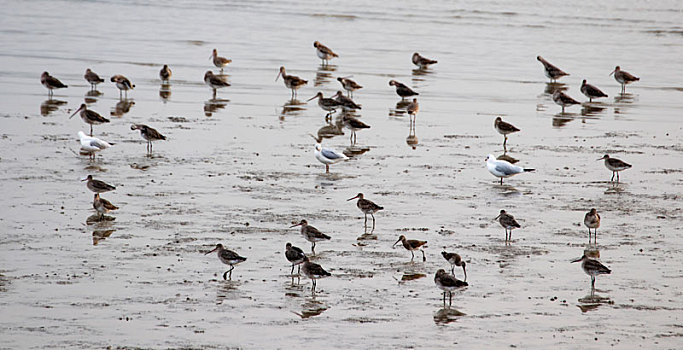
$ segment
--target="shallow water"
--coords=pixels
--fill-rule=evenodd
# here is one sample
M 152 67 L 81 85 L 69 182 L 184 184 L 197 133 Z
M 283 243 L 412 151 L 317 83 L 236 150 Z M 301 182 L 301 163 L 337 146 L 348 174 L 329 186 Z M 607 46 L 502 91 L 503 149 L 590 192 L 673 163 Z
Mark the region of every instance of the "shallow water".
M 0 106 L 0 189 L 4 195 L 0 202 L 0 348 L 78 348 L 129 347 L 154 348 L 286 348 L 302 344 L 312 348 L 443 348 L 456 344 L 477 348 L 681 348 L 681 221 L 682 91 L 683 18 L 679 1 L 566 4 L 562 2 L 415 2 L 398 1 L 369 5 L 355 0 L 330 6 L 319 2 L 176 2 L 160 5 L 134 1 L 5 1 L 0 16 Z M 329 95 L 340 89 L 336 76 L 350 76 L 365 87 L 353 95 L 364 108 L 357 114 L 373 128 L 357 132 L 357 149 L 349 149 L 349 133 L 323 141 L 327 147 L 362 153 L 333 167 L 329 176 L 314 158 L 311 134 L 326 126 L 323 112 L 314 102 L 302 103 L 320 90 Z M 287 241 L 309 252 L 310 246 L 290 224 L 303 218 L 333 238 L 317 244 L 315 260 L 334 275 L 318 282 L 318 292 L 312 296 L 308 279 L 291 280 L 283 251 Z M 538 171 L 507 179 L 502 187 L 485 169 L 486 154 L 502 154 L 502 138 L 492 127 L 497 114 L 523 130 L 508 139 L 508 154 Z M 77 130 L 88 130 L 79 117 L 67 118 L 86 99 L 92 109 L 112 119 L 110 124 L 94 126 L 95 136 L 117 143 L 92 162 L 78 154 Z M 590 279 L 572 259 L 580 257 L 588 242 L 582 216 L 594 206 L 604 220 L 597 234 L 601 260 L 613 273 L 597 277 L 595 294 L 591 295 Z M 449 267 L 439 254 L 443 249 L 460 253 L 467 262 L 469 288 L 454 293 L 453 306 L 445 309 L 433 279 L 436 269 Z M 90 173 L 118 188 L 101 196 L 120 206 L 109 221 L 88 224 L 93 196 L 79 179 Z M 561 112 L 548 93 L 559 87 L 582 102 L 579 86 L 584 77 L 611 97 Z M 213 48 L 234 61 L 225 71 L 232 86 L 218 91 L 215 99 L 202 81 Z M 418 90 L 421 109 L 413 136 L 389 79 L 402 81 Z M 349 199 L 360 192 L 384 207 L 372 236 L 364 236 L 363 216 Z M 206 252 L 219 241 L 249 259 L 234 270 L 232 282 L 221 280 L 226 267 Z M 280 66 L 309 81 L 293 105 L 281 80 L 274 81 Z M 610 172 L 596 159 L 607 153 L 633 164 L 616 186 L 609 182 Z M 155 143 L 152 157 L 130 123 L 146 123 L 168 136 L 169 141 Z M 400 234 L 429 241 L 424 263 L 394 243 Z M 549 86 L 535 57 L 540 54 L 572 75 Z M 505 246 L 503 230 L 493 218 L 504 208 L 522 223 Z M 608 74 L 617 65 L 642 78 L 620 96 L 618 84 Z M 38 79 L 45 69 L 68 85 L 49 100 Z M 138 86 L 122 102 L 108 76 L 124 73 Z M 311 44 L 319 39 L 341 55 L 322 68 Z M 89 88 L 82 76 L 88 66 L 108 81 L 99 86 L 100 96 L 87 96 Z M 409 59 L 414 50 L 440 61 L 427 72 L 415 71 Z M 161 86 L 157 73 L 164 63 L 174 71 L 170 87 Z

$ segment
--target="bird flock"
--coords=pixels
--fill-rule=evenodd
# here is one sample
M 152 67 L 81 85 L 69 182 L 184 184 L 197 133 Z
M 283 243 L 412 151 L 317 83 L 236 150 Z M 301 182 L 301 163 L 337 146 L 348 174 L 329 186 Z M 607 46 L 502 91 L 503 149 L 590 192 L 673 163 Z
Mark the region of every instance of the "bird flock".
M 348 112 L 363 108 L 352 99 L 355 92 L 364 87 L 349 77 L 337 77 L 346 95 L 340 90 L 331 97 L 327 97 L 320 91 L 306 101 L 317 100 L 317 104 L 325 113 L 325 120 L 331 120 L 333 114 L 341 110 L 341 123 L 351 130 L 351 144 L 355 143 L 357 131 L 371 127 Z M 315 255 L 316 243 L 328 241 L 330 237 L 308 223 L 304 218 L 289 228 L 299 227 L 302 237 L 311 244 L 311 257 L 288 241 L 285 246 L 285 258 L 291 265 L 291 277 L 295 276 L 293 268 L 298 267 L 297 277 L 302 273 L 312 281 L 312 294 L 316 291 L 317 280 L 332 275 L 320 265 L 309 260 Z M 435 285 L 443 291 L 444 306 L 448 295 L 450 304 L 454 290 L 468 286 L 465 260 L 458 254 L 444 251 L 440 254 L 451 266 L 450 274 L 444 269 L 438 269 L 434 277 Z M 78 130 L 82 153 L 95 160 L 95 154 L 116 145 L 93 136 L 93 126 L 109 123 L 109 119 L 90 109 L 84 102 L 69 118 L 79 114 L 82 120 L 90 126 L 90 134 Z M 97 220 L 114 220 L 104 215 L 119 208 L 106 199 L 100 197 L 101 193 L 115 191 L 115 187 L 90 175 L 82 179 L 90 191 L 94 192 L 93 207 L 98 214 Z M 503 179 L 522 173 L 533 172 L 534 169 L 513 165 L 517 161 L 504 154 L 498 158 L 490 154 L 485 159 L 487 170 L 503 184 Z M 392 79 L 388 83 L 401 99 L 401 103 L 409 117 L 412 131 L 420 106 L 416 97 L 420 94 L 407 85 Z M 215 67 L 220 69 L 220 73 L 216 74 L 210 70 L 206 71 L 203 81 L 212 89 L 214 100 L 218 89 L 231 86 L 222 72 L 233 60 L 218 55 L 218 51 L 214 49 L 210 57 Z M 314 158 L 325 165 L 327 175 L 331 165 L 350 159 L 344 153 L 322 146 L 323 137 L 311 135 L 315 139 Z M 612 272 L 598 261 L 599 253 L 588 249 L 581 258 L 571 261 L 582 263 L 582 270 L 591 277 L 591 286 L 594 291 L 595 276 Z M 223 275 L 223 279 L 231 279 L 234 267 L 248 259 L 218 243 L 208 254 L 216 252 L 220 261 L 230 267 Z M 362 192 L 347 201 L 357 199 L 356 206 L 364 215 L 364 226 L 367 234 L 369 214 L 372 219 L 371 234 L 375 229 L 375 214 L 385 208 L 365 198 Z M 290 89 L 292 101 L 296 98 L 298 90 L 309 81 L 288 73 L 282 65 L 275 80 L 281 77 L 286 88 Z M 143 124 L 132 124 L 130 130 L 140 130 L 140 135 L 147 143 L 147 154 L 152 155 L 152 142 L 168 139 L 155 129 Z M 400 244 L 411 253 L 411 263 L 417 251 L 421 252 L 423 263 L 426 259 L 427 241 L 412 239 L 400 235 L 394 245 Z M 509 245 L 512 241 L 512 231 L 521 227 L 515 217 L 502 209 L 496 218 L 505 231 L 505 243 Z M 597 231 L 602 221 L 596 209 L 592 208 L 584 217 L 584 223 L 589 232 L 589 247 L 592 241 L 597 249 Z M 604 165 L 613 173 L 610 182 L 619 182 L 619 172 L 631 168 L 630 164 L 605 154 L 600 160 L 604 160 Z M 498 116 L 494 122 L 494 129 L 504 137 L 503 148 L 507 153 L 508 135 L 519 132 L 518 128 Z M 135 85 L 123 75 L 117 74 L 109 78 L 119 91 L 119 98 L 123 101 L 128 99 L 128 90 L 134 90 Z M 537 60 L 542 63 L 545 75 L 550 79 L 550 84 L 556 84 L 557 80 L 569 74 L 538 55 Z M 639 81 L 637 77 L 617 67 L 610 73 L 621 86 L 621 94 L 625 93 L 626 85 Z M 48 95 L 51 99 L 55 90 L 69 87 L 47 72 L 41 74 L 41 82 L 48 90 Z M 588 103 L 593 103 L 593 99 L 608 97 L 604 92 L 584 79 L 579 91 L 588 98 Z M 565 108 L 581 103 L 559 89 L 555 89 L 551 98 L 565 112 Z M 313 45 L 324 66 L 340 55 L 316 40 Z M 411 57 L 412 63 L 420 69 L 425 70 L 439 62 L 422 56 L 416 52 Z M 96 91 L 97 85 L 106 81 L 88 67 L 83 77 L 90 85 L 91 91 Z M 168 65 L 164 65 L 159 72 L 161 83 L 168 83 L 173 75 Z M 461 281 L 455 277 L 455 265 L 463 268 L 464 277 Z M 412 97 L 411 101 L 404 100 Z

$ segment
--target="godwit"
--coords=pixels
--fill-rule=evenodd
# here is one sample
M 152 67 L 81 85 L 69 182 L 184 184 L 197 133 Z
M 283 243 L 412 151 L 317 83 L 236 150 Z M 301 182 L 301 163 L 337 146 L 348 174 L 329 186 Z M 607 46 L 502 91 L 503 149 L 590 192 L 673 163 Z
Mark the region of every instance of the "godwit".
M 342 121 L 346 127 L 352 131 L 351 133 L 350 140 L 352 144 L 356 144 L 356 131 L 360 130 L 371 127 L 358 119 L 347 115 L 342 115 Z
M 329 173 L 329 165 L 337 163 L 348 159 L 348 157 L 342 153 L 337 151 L 330 148 L 322 147 L 321 142 L 322 142 L 322 138 L 311 135 L 316 141 L 314 155 L 317 160 L 322 163 L 326 165 L 326 173 Z
M 496 159 L 493 155 L 489 154 L 486 159 L 487 164 L 487 168 L 490 173 L 496 177 L 500 178 L 500 184 L 503 185 L 503 178 L 507 178 L 515 175 L 521 173 L 528 172 L 532 172 L 536 170 L 532 168 L 523 168 L 512 164 L 504 160 L 500 160 Z
M 313 45 L 316 49 L 317 56 L 322 59 L 322 64 L 324 65 L 328 64 L 330 59 L 336 57 L 340 57 L 330 49 L 324 45 L 317 41 L 315 41 Z
M 453 276 L 446 273 L 445 269 L 440 269 L 436 272 L 434 280 L 437 287 L 443 291 L 443 301 L 445 306 L 446 294 L 447 292 L 449 295 L 449 306 L 452 302 L 452 292 L 457 289 L 468 286 L 468 283 L 457 279 Z
M 213 60 L 213 64 L 218 68 L 220 68 L 220 72 L 222 73 L 223 72 L 223 68 L 232 62 L 232 61 L 233 60 L 218 56 L 217 49 L 213 49 L 212 55 L 209 58 Z
M 563 92 L 559 90 L 556 90 L 553 95 L 552 98 L 554 102 L 562 107 L 562 113 L 566 112 L 565 111 L 565 106 L 570 106 L 575 104 L 579 104 L 581 103 L 577 101 Z
M 125 92 L 125 97 L 127 100 L 127 91 L 135 88 L 135 85 L 131 83 L 129 79 L 122 75 L 115 75 L 110 78 L 110 81 L 115 83 L 117 88 L 120 90 L 120 98 L 122 98 L 122 92 L 126 91 Z
M 70 119 L 75 115 L 80 112 L 80 117 L 85 123 L 90 124 L 90 136 L 94 135 L 93 134 L 93 125 L 97 125 L 110 122 L 110 120 L 101 116 L 101 115 L 96 112 L 92 110 L 87 109 L 86 104 L 81 104 L 79 108 L 68 118 Z
M 147 150 L 150 154 L 152 151 L 152 142 L 160 140 L 166 140 L 166 136 L 165 136 L 160 133 L 155 129 L 143 124 L 131 124 L 131 130 L 140 130 L 141 135 L 147 142 Z
M 504 137 L 504 150 L 506 150 L 506 143 L 508 138 L 507 135 L 516 132 L 520 131 L 520 129 L 509 123 L 502 121 L 502 117 L 497 117 L 494 122 L 494 127 L 498 133 L 502 134 Z
M 414 258 L 414 251 L 419 249 L 422 253 L 423 257 L 423 262 L 426 261 L 426 257 L 424 251 L 422 247 L 427 243 L 427 241 L 413 240 L 408 240 L 404 235 L 400 235 L 398 239 L 392 246 L 393 247 L 400 242 L 402 243 L 403 247 L 411 252 L 411 263 Z
M 204 81 L 208 86 L 212 88 L 213 92 L 213 98 L 215 99 L 216 94 L 216 90 L 220 88 L 231 86 L 228 82 L 224 81 L 221 77 L 218 76 L 213 74 L 214 73 L 210 70 L 206 72 L 204 77 Z
M 537 56 L 537 60 L 541 62 L 542 63 L 544 67 L 544 71 L 545 75 L 549 78 L 551 83 L 556 82 L 556 80 L 564 76 L 570 75 L 557 67 L 550 63 L 540 56 Z
M 170 79 L 172 75 L 172 72 L 170 68 L 165 64 L 162 68 L 159 73 L 160 79 L 162 82 L 166 82 L 167 83 Z
M 353 91 L 357 90 L 362 88 L 363 87 L 354 81 L 348 78 L 342 77 L 338 77 L 337 80 L 341 83 L 343 88 L 347 91 L 350 97 L 354 96 L 353 95 Z
M 359 193 L 355 196 L 347 200 L 348 201 L 358 198 L 357 204 L 356 204 L 359 209 L 364 213 L 365 217 L 364 223 L 364 227 L 367 227 L 367 215 L 370 214 L 372 218 L 372 231 L 374 231 L 375 226 L 375 222 L 374 213 L 380 210 L 383 210 L 384 208 L 380 206 L 369 200 L 365 199 L 363 193 Z
M 41 78 L 41 84 L 47 88 L 48 90 L 48 96 L 51 97 L 53 96 L 53 90 L 56 89 L 63 88 L 67 88 L 68 86 L 64 84 L 58 79 L 52 76 L 46 71 L 42 73 Z
M 315 254 L 314 248 L 317 242 L 331 239 L 331 237 L 321 232 L 316 228 L 310 225 L 308 225 L 307 221 L 302 219 L 299 223 L 289 227 L 292 228 L 297 226 L 301 226 L 301 233 L 304 238 L 308 241 L 312 243 L 311 249 L 314 256 Z
M 425 69 L 429 67 L 430 65 L 438 63 L 436 60 L 434 60 L 421 56 L 419 53 L 415 52 L 412 56 L 412 63 L 419 67 L 421 69 Z
M 625 71 L 622 71 L 619 66 L 616 66 L 615 70 L 609 75 L 614 74 L 615 81 L 618 81 L 621 85 L 621 92 L 625 94 L 625 87 L 626 85 L 636 81 L 639 81 L 641 79 L 638 77 L 636 77 L 629 73 Z
M 335 112 L 338 107 L 340 107 L 340 103 L 335 100 L 336 99 L 330 98 L 324 98 L 322 92 L 318 92 L 315 96 L 307 100 L 307 102 L 317 98 L 318 100 L 318 106 L 329 113 L 325 117 L 326 121 L 331 115 L 331 114 Z
M 342 91 L 338 90 L 336 94 L 335 93 L 334 98 L 339 104 L 343 110 L 350 110 L 361 109 L 361 106 L 355 103 L 352 99 L 348 97 L 343 95 Z
M 594 229 L 595 240 L 595 244 L 597 244 L 597 228 L 599 228 L 601 219 L 595 208 L 593 208 L 584 216 L 584 225 L 588 228 L 589 232 L 589 245 L 591 241 L 591 228 Z
M 120 209 L 107 200 L 103 198 L 100 198 L 99 193 L 95 193 L 94 198 L 93 204 L 93 208 L 100 214 L 100 218 L 99 216 L 100 221 L 104 218 L 104 214 L 108 213 L 110 211 Z
M 275 81 L 282 75 L 284 83 L 287 88 L 291 89 L 292 94 L 291 98 L 294 99 L 296 96 L 296 90 L 307 84 L 308 81 L 300 78 L 301 77 L 286 74 L 285 67 L 281 66 L 277 77 Z
M 395 86 L 396 90 L 396 92 L 404 101 L 405 97 L 408 97 L 418 95 L 420 94 L 416 92 L 402 83 L 399 82 L 394 80 L 390 80 L 389 83 L 390 86 Z
M 112 146 L 112 144 L 102 140 L 94 137 L 88 136 L 83 132 L 79 130 L 78 134 L 80 141 L 81 149 L 89 153 L 91 158 L 94 158 L 96 152 L 103 150 Z
M 572 261 L 572 263 L 578 262 L 582 262 L 581 266 L 584 272 L 591 277 L 591 287 L 593 291 L 595 288 L 595 276 L 603 274 L 610 274 L 612 271 L 597 260 L 589 258 L 585 254 L 580 258 Z
M 105 81 L 103 79 L 89 68 L 87 68 L 84 75 L 85 80 L 91 85 L 91 90 L 96 90 L 96 85 Z
M 234 266 L 248 259 L 239 255 L 235 252 L 231 250 L 225 249 L 222 244 L 218 243 L 214 249 L 204 254 L 207 255 L 217 250 L 218 259 L 225 264 L 230 265 L 230 269 L 223 274 L 224 280 L 227 280 L 226 275 L 230 274 L 229 275 L 229 279 L 231 280 L 231 274 Z
M 590 84 L 587 84 L 587 81 L 584 79 L 580 88 L 580 90 L 588 99 L 589 97 L 589 102 L 592 102 L 592 98 L 596 98 L 607 97 L 609 96 L 596 87 Z
M 465 282 L 467 278 L 466 269 L 466 264 L 464 260 L 462 260 L 460 255 L 456 253 L 449 253 L 445 251 L 444 250 L 441 254 L 451 265 L 451 271 L 453 276 L 455 276 L 454 273 L 454 266 L 458 266 L 462 267 L 464 274 L 464 280 Z
M 292 267 L 290 275 L 294 276 L 293 275 L 294 267 L 298 265 L 298 273 L 300 274 L 301 267 L 300 264 L 304 263 L 304 259 L 306 256 L 302 250 L 288 242 L 286 245 L 285 257 L 292 265 Z
M 623 171 L 632 167 L 633 166 L 629 164 L 616 158 L 611 158 L 608 154 L 604 154 L 606 155 L 596 160 L 604 160 L 605 167 L 607 167 L 613 173 L 612 177 L 610 181 L 613 181 L 616 173 L 617 183 L 619 182 L 619 171 Z
M 412 102 L 407 105 L 406 109 L 410 117 L 414 119 L 419 111 L 419 104 L 417 99 L 415 97 Z
M 92 175 L 88 175 L 87 177 L 81 180 L 82 181 L 87 181 L 86 186 L 87 184 L 87 188 L 96 193 L 102 193 L 114 190 L 116 189 L 115 187 L 104 182 L 100 180 L 95 180 Z
M 505 230 L 506 237 L 505 242 L 511 241 L 512 235 L 512 230 L 515 228 L 522 228 L 512 215 L 508 214 L 505 210 L 501 210 L 500 213 L 494 220 L 498 219 L 501 226 L 503 226 Z M 509 233 L 509 239 L 508 236 L 508 231 Z
M 331 274 L 323 269 L 319 264 L 314 263 L 310 262 L 308 257 L 304 257 L 304 261 L 302 267 L 302 271 L 306 276 L 312 280 L 312 293 L 315 293 L 316 285 L 316 280 L 326 277 L 331 276 Z

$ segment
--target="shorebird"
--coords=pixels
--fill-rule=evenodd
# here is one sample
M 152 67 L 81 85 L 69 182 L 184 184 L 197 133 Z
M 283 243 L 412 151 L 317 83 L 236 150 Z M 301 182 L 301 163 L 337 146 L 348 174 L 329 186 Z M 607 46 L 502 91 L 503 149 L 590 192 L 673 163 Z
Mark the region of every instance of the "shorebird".
M 312 243 L 311 249 L 314 256 L 315 254 L 314 248 L 317 242 L 331 239 L 331 237 L 321 232 L 316 228 L 308 224 L 306 220 L 302 219 L 299 223 L 289 227 L 292 228 L 297 226 L 301 226 L 301 233 L 304 238 L 308 241 Z
M 591 287 L 593 291 L 595 288 L 595 276 L 603 274 L 610 274 L 612 271 L 597 260 L 589 258 L 585 254 L 580 258 L 572 261 L 572 263 L 578 262 L 582 262 L 581 266 L 584 272 L 591 277 Z
M 414 119 L 419 111 L 419 104 L 417 98 L 414 98 L 412 102 L 411 102 L 407 105 L 406 110 L 408 113 L 410 117 Z
M 429 67 L 430 65 L 438 63 L 438 61 L 427 58 L 420 55 L 419 53 L 415 52 L 412 56 L 412 63 L 419 67 L 421 69 L 425 69 Z
M 439 269 L 435 275 L 434 281 L 437 287 L 443 291 L 443 301 L 445 306 L 446 294 L 447 292 L 449 295 L 449 306 L 452 302 L 452 292 L 457 289 L 468 286 L 468 282 L 461 281 L 451 275 L 447 274 L 444 269 Z
M 404 101 L 405 97 L 408 97 L 418 95 L 420 94 L 416 92 L 402 83 L 399 82 L 394 80 L 390 80 L 389 83 L 390 86 L 395 86 L 396 90 L 396 92 Z
M 319 264 L 314 263 L 310 262 L 308 257 L 304 257 L 304 261 L 302 265 L 302 271 L 306 276 L 312 280 L 312 293 L 316 292 L 315 291 L 316 285 L 316 280 L 326 277 L 331 276 L 331 274 L 323 269 Z
M 89 153 L 91 158 L 94 158 L 96 152 L 103 150 L 112 146 L 112 144 L 97 138 L 91 136 L 87 136 L 84 132 L 80 131 L 79 130 L 78 135 L 80 140 L 81 148 Z
M 595 241 L 596 245 L 597 243 L 597 228 L 599 228 L 601 219 L 600 216 L 595 208 L 593 208 L 585 215 L 584 219 L 584 223 L 587 228 L 588 228 L 589 232 L 589 245 L 591 241 L 591 228 L 594 229 Z
M 204 254 L 207 255 L 217 250 L 218 259 L 225 264 L 230 265 L 230 269 L 223 274 L 223 279 L 227 281 L 226 275 L 230 274 L 229 275 L 229 279 L 231 280 L 231 275 L 235 265 L 236 265 L 248 259 L 239 255 L 235 252 L 231 250 L 225 249 L 222 244 L 218 243 L 214 249 Z
M 589 102 L 592 102 L 592 98 L 596 98 L 607 97 L 609 96 L 596 87 L 590 84 L 587 84 L 587 81 L 584 79 L 580 88 L 580 90 L 588 99 L 589 97 Z
M 498 219 L 501 226 L 503 226 L 505 230 L 506 237 L 505 241 L 511 241 L 512 235 L 512 230 L 515 228 L 522 228 L 512 215 L 508 214 L 505 210 L 501 210 L 500 213 L 494 220 Z M 508 231 L 509 233 L 509 239 L 508 236 Z
M 103 79 L 89 68 L 87 68 L 84 75 L 84 79 L 89 82 L 91 86 L 91 90 L 96 90 L 96 85 L 105 81 Z
M 426 257 L 424 251 L 422 247 L 427 243 L 427 241 L 413 240 L 408 240 L 404 235 L 400 235 L 398 239 L 392 246 L 393 247 L 400 242 L 402 243 L 403 247 L 411 252 L 411 263 L 414 258 L 414 251 L 419 250 L 422 252 L 423 258 L 423 262 L 426 261 Z
M 536 170 L 532 168 L 523 168 L 512 164 L 504 160 L 500 160 L 496 159 L 493 155 L 489 154 L 486 159 L 487 164 L 487 168 L 490 173 L 496 177 L 500 178 L 500 184 L 503 185 L 503 178 L 507 178 L 515 175 L 521 173 L 528 172 L 532 172 Z
M 541 62 L 542 63 L 544 67 L 544 71 L 545 75 L 549 78 L 551 83 L 564 76 L 570 75 L 557 67 L 550 63 L 540 56 L 537 56 L 537 60 Z
M 623 171 L 632 167 L 633 166 L 629 164 L 616 158 L 611 158 L 608 154 L 604 154 L 606 155 L 596 160 L 604 160 L 605 167 L 607 167 L 613 173 L 610 181 L 613 181 L 616 173 L 617 183 L 619 182 L 619 171 Z
M 340 57 L 330 49 L 324 45 L 317 41 L 315 41 L 313 45 L 316 49 L 317 56 L 322 59 L 322 64 L 324 65 L 328 64 L 330 59 L 336 57 Z
M 625 86 L 633 82 L 641 80 L 640 79 L 640 78 L 620 69 L 620 66 L 616 66 L 615 70 L 613 70 L 610 74 L 610 75 L 614 74 L 614 76 L 615 80 L 621 84 L 621 92 L 625 94 Z
M 306 256 L 302 250 L 288 242 L 286 245 L 285 257 L 292 265 L 292 267 L 290 275 L 294 276 L 293 275 L 294 267 L 298 265 L 298 272 L 300 275 L 301 266 L 299 265 L 303 263 Z
M 213 92 L 213 96 L 215 99 L 216 94 L 216 90 L 220 88 L 231 86 L 228 82 L 225 81 L 220 77 L 216 75 L 211 71 L 210 70 L 206 72 L 204 77 L 204 81 L 208 86 L 212 88 Z
M 353 95 L 353 91 L 357 90 L 362 88 L 363 87 L 354 81 L 348 78 L 342 77 L 338 77 L 337 80 L 341 83 L 343 88 L 347 91 L 350 97 L 354 96 Z
M 223 72 L 223 68 L 232 62 L 232 61 L 233 60 L 218 56 L 217 49 L 213 49 L 212 55 L 209 58 L 213 60 L 213 64 L 218 68 L 220 68 L 220 72 L 222 73 Z
M 343 95 L 342 91 L 338 90 L 336 94 L 335 94 L 333 98 L 337 101 L 344 111 L 345 110 L 350 110 L 361 109 L 361 106 L 355 103 L 352 99 L 348 97 Z
M 163 82 L 168 82 L 170 79 L 172 75 L 172 72 L 170 68 L 165 64 L 162 68 L 159 73 L 160 79 Z
M 53 90 L 56 89 L 63 88 L 67 88 L 68 86 L 64 84 L 58 79 L 52 76 L 46 71 L 42 73 L 41 78 L 41 84 L 47 88 L 48 90 L 48 96 L 51 97 L 53 96 Z
M 318 92 L 315 96 L 307 100 L 307 102 L 317 98 L 319 107 L 328 112 L 325 117 L 327 120 L 330 115 L 335 112 L 338 107 L 340 107 L 340 103 L 332 98 L 324 98 L 322 92 Z
M 293 100 L 296 96 L 296 90 L 307 84 L 308 81 L 300 78 L 301 77 L 286 74 L 285 67 L 281 66 L 277 77 L 275 81 L 277 81 L 280 76 L 282 76 L 284 83 L 287 88 L 291 89 L 292 95 Z
M 122 75 L 115 75 L 110 78 L 110 81 L 115 83 L 117 88 L 120 90 L 120 98 L 122 98 L 122 92 L 126 91 L 125 92 L 125 97 L 127 100 L 127 91 L 135 88 L 135 85 L 131 83 L 129 79 Z
M 520 129 L 509 123 L 502 121 L 502 117 L 497 117 L 494 122 L 494 127 L 498 133 L 503 135 L 504 137 L 504 150 L 506 150 L 506 144 L 508 137 L 507 135 L 516 132 L 520 131 Z
M 372 231 L 374 231 L 375 226 L 375 222 L 374 213 L 380 210 L 383 210 L 384 208 L 380 206 L 369 200 L 365 199 L 363 193 L 359 193 L 355 196 L 347 200 L 348 201 L 358 198 L 357 204 L 356 204 L 359 209 L 364 213 L 365 217 L 364 223 L 364 227 L 367 227 L 367 215 L 370 214 L 372 218 Z
M 326 165 L 326 173 L 329 173 L 329 165 L 337 163 L 348 159 L 348 157 L 342 153 L 330 148 L 322 147 L 321 142 L 322 142 L 322 138 L 311 135 L 316 141 L 314 155 L 317 160 L 322 163 Z
M 166 136 L 165 136 L 160 133 L 155 129 L 143 124 L 131 124 L 131 130 L 140 130 L 141 135 L 147 142 L 147 150 L 150 154 L 152 151 L 152 142 L 160 140 L 166 140 Z
M 455 276 L 454 273 L 454 267 L 457 266 L 461 266 L 463 270 L 464 274 L 464 280 L 465 282 L 467 278 L 466 269 L 466 265 L 465 261 L 462 260 L 460 255 L 456 253 L 449 253 L 445 251 L 441 253 L 445 260 L 447 260 L 451 265 L 451 271 L 453 276 Z
M 90 124 L 90 136 L 94 135 L 93 134 L 93 125 L 97 125 L 105 123 L 109 123 L 111 121 L 108 119 L 103 117 L 95 111 L 87 109 L 86 104 L 81 104 L 80 107 L 68 118 L 71 119 L 75 115 L 80 112 L 80 117 L 85 123 Z
M 100 222 L 104 217 L 104 214 L 108 213 L 110 211 L 120 209 L 107 200 L 103 198 L 100 198 L 99 193 L 95 193 L 94 196 L 93 207 L 100 215 L 99 220 L 100 218 Z
M 577 101 L 563 92 L 559 90 L 556 90 L 553 95 L 552 98 L 554 102 L 562 107 L 562 113 L 566 112 L 565 111 L 565 106 L 570 106 L 575 104 L 579 104 L 581 103 Z
M 81 181 L 87 181 L 86 186 L 87 184 L 87 188 L 96 193 L 102 193 L 114 190 L 116 189 L 115 187 L 104 182 L 100 180 L 95 180 L 92 175 L 89 175 L 85 178 L 81 179 Z
M 358 119 L 347 115 L 342 115 L 342 121 L 346 127 L 352 131 L 351 133 L 350 140 L 352 144 L 356 144 L 356 131 L 371 127 Z

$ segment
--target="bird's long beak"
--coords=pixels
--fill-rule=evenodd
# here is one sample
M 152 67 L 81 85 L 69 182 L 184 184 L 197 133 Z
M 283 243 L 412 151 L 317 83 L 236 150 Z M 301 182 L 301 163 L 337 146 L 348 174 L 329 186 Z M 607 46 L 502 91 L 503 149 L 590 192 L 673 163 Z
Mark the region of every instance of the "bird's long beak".
M 603 160 L 605 159 L 604 155 L 603 157 L 597 159 L 596 161 Z
M 579 262 L 582 261 L 585 256 L 585 255 L 575 260 L 571 261 L 571 263 Z
M 213 54 L 211 54 L 209 58 L 210 59 L 214 58 L 213 57 Z
M 80 107 L 68 118 L 70 119 L 75 115 L 83 109 Z
M 400 239 L 396 241 L 392 246 L 392 248 L 396 246 L 395 245 L 399 243 L 401 240 Z
M 612 71 L 609 75 L 609 76 L 613 75 L 616 71 L 616 69 Z
M 302 223 L 298 223 L 289 227 L 292 228 L 297 226 L 300 226 L 301 224 Z
M 311 98 L 307 100 L 307 102 L 312 100 L 318 97 L 318 95 L 316 95 Z
M 79 181 L 83 182 L 81 181 L 87 181 L 87 177 L 83 178 Z
M 348 201 L 358 198 L 358 195 L 352 198 L 346 200 Z
M 498 215 L 498 216 L 493 219 L 494 220 L 496 220 L 500 218 L 501 214 Z
M 214 249 L 204 254 L 207 255 L 214 252 L 219 248 L 217 247 L 214 248 Z
M 276 82 L 281 75 L 283 73 L 280 71 L 277 76 L 275 80 Z

